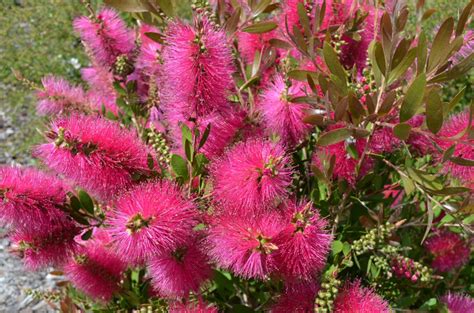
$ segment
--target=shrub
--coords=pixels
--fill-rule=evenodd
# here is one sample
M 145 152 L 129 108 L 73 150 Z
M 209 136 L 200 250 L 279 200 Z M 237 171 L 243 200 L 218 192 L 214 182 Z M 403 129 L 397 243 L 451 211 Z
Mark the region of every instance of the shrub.
M 104 1 L 112 7 L 95 11 L 86 3 L 90 14 L 73 22 L 90 58 L 90 66 L 81 71 L 87 90 L 56 77 L 46 76 L 38 93 L 38 114 L 48 114 L 52 120 L 42 142 L 32 152 L 44 169 L 5 167 L 0 170 L 0 218 L 10 227 L 16 250 L 33 269 L 54 265 L 66 278 L 54 299 L 62 310 L 104 311 L 141 310 L 180 312 L 252 311 L 329 312 L 388 312 L 392 309 L 452 310 L 473 308 L 473 300 L 466 293 L 472 292 L 470 256 L 473 173 L 472 107 L 459 106 L 462 89 L 446 103 L 441 92 L 446 85 L 469 74 L 474 58 L 471 33 L 465 30 L 472 11 L 472 2 L 463 9 L 457 22 L 448 17 L 437 30 L 431 44 L 422 28 L 415 27 L 413 38 L 405 29 L 409 12 L 402 2 L 387 2 L 385 7 L 360 1 L 211 1 L 195 1 L 190 23 L 176 18 L 170 1 Z M 114 9 L 129 11 L 134 28 L 127 26 Z

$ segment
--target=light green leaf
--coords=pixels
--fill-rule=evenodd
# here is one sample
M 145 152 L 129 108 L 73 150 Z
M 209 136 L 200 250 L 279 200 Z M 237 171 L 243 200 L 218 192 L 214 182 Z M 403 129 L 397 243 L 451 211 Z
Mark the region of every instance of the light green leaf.
M 426 74 L 422 73 L 415 79 L 408 89 L 402 104 L 400 111 L 400 122 L 404 122 L 408 120 L 416 114 L 422 103 L 426 85 Z

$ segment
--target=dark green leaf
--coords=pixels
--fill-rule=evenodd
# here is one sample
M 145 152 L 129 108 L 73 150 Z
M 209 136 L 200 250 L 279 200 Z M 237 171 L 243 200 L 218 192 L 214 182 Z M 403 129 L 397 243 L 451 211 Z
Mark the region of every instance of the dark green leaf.
M 456 79 L 463 76 L 471 70 L 474 66 L 474 52 L 467 57 L 458 63 L 457 63 L 448 70 L 439 74 L 433 78 L 428 82 L 432 83 L 438 83 Z
M 443 154 L 442 161 L 443 163 L 449 160 L 452 156 L 455 150 L 456 145 L 454 144 L 453 143 Z
M 402 124 L 398 124 L 394 127 L 393 132 L 396 137 L 402 140 L 407 140 L 409 137 L 411 129 L 411 127 L 410 125 L 405 123 L 400 123 Z
M 463 157 L 451 157 L 450 160 L 452 162 L 459 165 L 464 166 L 474 166 L 474 160 L 462 158 Z
M 153 170 L 154 168 L 154 160 L 153 155 L 149 154 L 147 156 L 147 163 L 148 169 Z
M 273 30 L 279 26 L 274 22 L 269 21 L 265 21 L 263 22 L 258 22 L 248 26 L 243 29 L 242 31 L 250 33 L 264 33 L 269 32 Z
M 453 195 L 468 192 L 470 191 L 470 189 L 465 187 L 446 187 L 441 190 L 436 190 L 428 189 L 429 192 L 436 195 Z
M 272 0 L 263 0 L 258 3 L 258 4 L 252 11 L 253 17 L 256 17 L 265 11 L 266 8 L 271 4 Z
M 172 17 L 174 16 L 174 10 L 173 5 L 171 0 L 152 0 L 157 2 L 160 8 L 167 16 Z M 151 0 L 147 0 L 149 1 Z
M 79 190 L 78 195 L 83 208 L 88 212 L 92 214 L 94 213 L 94 204 L 92 199 L 89 195 L 88 193 L 83 190 Z
M 417 73 L 418 75 L 425 71 L 426 67 L 427 53 L 427 41 L 426 36 L 424 32 L 421 32 L 421 33 L 418 39 L 417 54 Z
M 242 11 L 240 7 L 237 7 L 234 12 L 229 19 L 227 19 L 225 26 L 225 28 L 226 32 L 230 35 L 234 34 L 236 30 L 240 20 L 241 13 Z
M 415 79 L 408 89 L 404 98 L 402 104 L 400 111 L 400 122 L 404 122 L 408 120 L 416 114 L 422 103 L 423 98 L 426 85 L 426 74 L 422 73 Z
M 279 39 L 275 38 L 271 38 L 269 42 L 271 46 L 275 47 L 276 48 L 287 49 L 291 49 L 292 47 L 292 45 L 286 41 Z
M 307 76 L 309 75 L 314 79 L 316 80 L 318 77 L 318 73 L 316 72 L 305 70 L 293 70 L 289 72 L 288 73 L 288 77 L 300 81 L 305 81 L 307 80 Z
M 73 196 L 70 198 L 70 202 L 71 208 L 75 211 L 79 211 L 82 207 L 80 200 L 75 196 Z
M 93 228 L 92 228 L 88 230 L 84 233 L 83 234 L 81 237 L 82 240 L 86 241 L 91 238 L 91 237 L 93 233 Z
M 307 38 L 311 37 L 311 28 L 309 18 L 308 18 L 306 9 L 303 2 L 298 2 L 297 5 L 297 10 L 299 18 L 300 24 L 302 25 L 304 32 L 304 33 Z
M 209 123 L 206 127 L 202 136 L 199 143 L 198 148 L 202 148 L 206 142 L 209 136 L 211 129 L 211 123 Z
M 320 136 L 318 141 L 317 144 L 321 146 L 326 146 L 337 143 L 343 141 L 351 136 L 352 134 L 351 130 L 350 130 L 346 128 L 338 128 L 340 129 L 335 129 L 324 133 Z

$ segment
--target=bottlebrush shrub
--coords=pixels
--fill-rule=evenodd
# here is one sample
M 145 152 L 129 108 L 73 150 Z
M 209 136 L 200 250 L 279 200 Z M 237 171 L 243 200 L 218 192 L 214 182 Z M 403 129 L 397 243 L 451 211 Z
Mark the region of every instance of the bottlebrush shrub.
M 65 277 L 53 294 L 35 292 L 63 311 L 246 312 L 388 312 L 392 310 L 472 311 L 472 243 L 474 155 L 473 106 L 461 106 L 464 88 L 452 100 L 443 96 L 443 87 L 468 73 L 474 65 L 471 24 L 473 2 L 460 10 L 457 18 L 447 17 L 434 34 L 424 33 L 423 24 L 433 11 L 421 0 L 413 13 L 401 1 L 387 1 L 387 9 L 379 1 L 313 1 L 305 0 L 193 1 L 193 19 L 184 22 L 173 12 L 172 0 L 107 1 L 108 7 L 95 12 L 86 1 L 89 16 L 76 19 L 73 26 L 90 56 L 90 65 L 81 71 L 86 84 L 75 87 L 60 77 L 47 76 L 37 91 L 39 114 L 48 115 L 45 141 L 32 149 L 42 169 L 9 167 L 0 168 L 0 218 L 10 232 L 14 250 L 31 270 L 53 266 L 53 273 Z M 405 28 L 410 13 L 416 15 L 416 27 Z M 117 10 L 129 11 L 128 24 L 122 20 Z

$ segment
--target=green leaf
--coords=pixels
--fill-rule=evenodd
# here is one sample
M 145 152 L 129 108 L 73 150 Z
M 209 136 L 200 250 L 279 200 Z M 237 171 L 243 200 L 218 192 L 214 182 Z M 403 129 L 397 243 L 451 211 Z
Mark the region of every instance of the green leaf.
M 408 120 L 416 114 L 421 105 L 423 98 L 425 90 L 426 84 L 426 74 L 422 73 L 416 78 L 410 86 L 407 91 L 400 110 L 400 122 L 404 122 Z
M 147 163 L 148 169 L 153 170 L 154 168 L 154 160 L 153 156 L 149 153 L 147 156 Z
M 473 1 L 470 1 L 463 10 L 460 16 L 456 29 L 456 36 L 460 36 L 464 32 L 465 26 L 468 20 L 472 10 L 474 3 Z
M 89 195 L 88 193 L 83 190 L 79 190 L 78 195 L 83 208 L 88 212 L 92 214 L 94 213 L 94 204 L 92 199 Z
M 82 207 L 80 200 L 75 196 L 73 196 L 70 198 L 70 202 L 71 208 L 75 211 L 79 211 Z
M 452 195 L 468 192 L 471 190 L 469 188 L 461 187 L 445 187 L 444 189 L 438 190 L 427 189 L 429 192 L 435 195 Z
M 323 52 L 324 60 L 330 71 L 344 83 L 346 83 L 347 79 L 347 75 L 345 71 L 340 62 L 337 54 L 331 45 L 326 41 L 325 43 L 324 41 Z
M 440 90 L 436 89 L 429 93 L 426 99 L 426 123 L 429 130 L 434 134 L 438 133 L 442 126 L 443 122 L 443 103 L 439 95 L 439 91 Z
M 149 7 L 144 1 L 140 0 L 104 0 L 104 3 L 109 6 L 113 7 L 121 11 L 126 12 L 145 12 L 149 11 Z
M 351 249 L 351 245 L 347 242 L 344 242 L 343 245 L 343 251 L 342 249 L 344 256 L 346 256 L 350 253 L 352 248 Z
M 156 42 L 162 44 L 164 43 L 163 36 L 164 35 L 154 32 L 145 32 L 145 36 L 146 36 Z
M 292 45 L 286 41 L 279 39 L 275 38 L 271 38 L 269 42 L 270 45 L 276 48 L 285 49 L 291 49 L 292 47 Z
M 198 148 L 202 148 L 206 142 L 209 136 L 211 129 L 211 123 L 209 123 L 206 127 L 202 136 L 199 143 Z
M 417 54 L 417 73 L 418 75 L 425 71 L 426 67 L 427 53 L 428 53 L 427 46 L 427 41 L 426 36 L 424 32 L 421 32 L 421 33 L 418 39 Z
M 465 166 L 474 166 L 474 160 L 467 159 L 459 157 L 451 157 L 449 160 L 454 163 L 458 165 Z
M 174 153 L 171 157 L 171 161 L 170 161 L 172 169 L 178 177 L 182 177 L 183 179 L 187 180 L 189 176 L 188 171 L 187 162 L 180 156 Z
M 444 82 L 449 80 L 453 80 L 463 76 L 471 70 L 474 66 L 474 52 L 467 57 L 458 63 L 457 63 L 448 70 L 441 73 L 430 79 L 429 83 L 439 83 Z
M 253 18 L 254 17 L 256 17 L 265 11 L 266 8 L 271 4 L 272 0 L 263 0 L 258 3 L 258 5 L 252 11 Z
M 319 79 L 318 78 L 318 73 L 316 72 L 305 70 L 293 70 L 288 72 L 288 77 L 299 81 L 303 81 L 307 80 L 307 77 L 310 76 L 315 80 Z
M 342 242 L 338 240 L 334 240 L 336 241 L 333 241 L 331 246 L 332 250 L 332 254 L 335 255 L 343 251 L 344 246 Z
M 171 0 L 153 0 L 156 1 L 160 8 L 167 16 L 172 17 L 174 16 L 174 10 L 173 5 Z M 149 0 L 148 0 L 149 2 L 151 1 Z
M 242 31 L 250 33 L 264 33 L 269 32 L 273 30 L 279 26 L 274 22 L 269 21 L 265 21 L 263 22 L 258 22 L 248 26 L 244 28 L 243 29 Z
M 453 144 L 445 151 L 444 151 L 442 159 L 442 163 L 443 163 L 449 160 L 452 156 L 455 150 L 456 145 L 454 144 Z
M 409 195 L 415 190 L 415 185 L 413 181 L 409 178 L 402 175 L 401 178 L 402 184 L 406 194 Z
M 88 230 L 84 233 L 83 234 L 81 237 L 82 240 L 86 241 L 91 238 L 91 237 L 93 233 L 93 228 L 92 228 Z
M 297 10 L 299 18 L 300 24 L 302 25 L 305 35 L 307 38 L 311 37 L 311 30 L 309 18 L 308 18 L 306 9 L 303 3 L 302 2 L 298 2 L 297 5 Z
M 195 160 L 194 175 L 197 176 L 203 173 L 203 170 L 204 168 L 208 163 L 209 162 L 205 155 L 201 153 L 200 153 L 196 155 Z
M 393 132 L 395 136 L 401 140 L 407 140 L 409 137 L 411 129 L 411 127 L 409 124 L 405 123 L 399 123 L 401 124 L 397 124 L 393 129 Z
M 444 21 L 439 30 L 433 41 L 432 47 L 430 51 L 430 54 L 428 62 L 428 72 L 430 72 L 437 67 L 443 63 L 448 58 L 450 50 L 450 42 L 453 31 L 454 25 L 454 19 L 451 17 Z
M 236 30 L 239 23 L 242 10 L 239 6 L 238 8 L 236 8 L 234 12 L 229 19 L 227 19 L 225 26 L 226 33 L 230 35 L 234 34 Z
M 417 48 L 412 48 L 412 49 L 408 51 L 408 52 L 402 60 L 394 69 L 390 71 L 387 84 L 390 85 L 394 82 L 405 73 L 412 64 L 415 59 L 417 55 Z
M 338 128 L 340 129 L 335 129 L 324 133 L 320 136 L 318 141 L 317 144 L 321 146 L 326 146 L 337 143 L 343 141 L 351 136 L 352 134 L 351 130 L 350 130 L 346 128 Z

